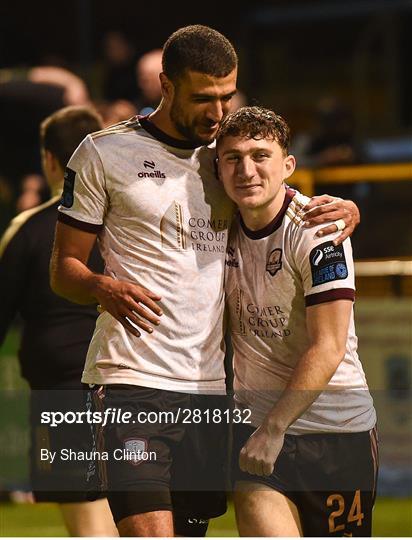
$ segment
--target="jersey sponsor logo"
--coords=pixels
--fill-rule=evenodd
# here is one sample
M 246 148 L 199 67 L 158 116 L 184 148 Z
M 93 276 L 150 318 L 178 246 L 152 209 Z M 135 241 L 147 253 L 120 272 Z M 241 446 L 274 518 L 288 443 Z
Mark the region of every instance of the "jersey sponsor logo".
M 292 331 L 289 328 L 289 315 L 287 310 L 283 306 L 275 305 L 258 305 L 253 302 L 250 296 L 237 286 L 227 297 L 227 302 L 230 312 L 230 323 L 232 334 L 242 336 L 250 336 L 263 339 L 282 340 L 292 335 Z
M 266 267 L 266 271 L 273 277 L 275 276 L 278 271 L 282 268 L 282 249 L 278 248 L 275 248 L 275 249 L 271 251 L 268 257 Z
M 343 245 L 334 246 L 333 241 L 328 241 L 312 249 L 309 256 L 312 276 L 312 286 L 320 285 L 337 280 L 344 279 L 348 276 L 348 270 Z
M 291 335 L 291 331 L 288 327 L 288 315 L 285 309 L 278 305 L 271 305 L 261 306 L 251 302 L 246 305 L 245 315 L 247 316 L 247 322 L 251 335 L 255 337 L 274 339 L 282 339 Z
M 62 207 L 70 208 L 73 206 L 74 200 L 74 188 L 76 172 L 70 168 L 66 167 L 64 177 L 64 181 L 63 192 L 61 200 Z
M 217 217 L 211 217 L 209 218 L 197 216 L 191 216 L 188 220 L 188 236 L 192 249 L 198 252 L 221 253 L 226 253 L 226 244 L 227 230 L 229 225 L 228 220 Z
M 226 242 L 228 223 L 228 219 L 199 217 L 193 216 L 188 217 L 183 206 L 175 200 L 169 205 L 160 222 L 160 233 L 162 249 L 180 251 L 190 249 L 197 251 L 213 253 L 220 253 L 224 254 L 226 251 Z
M 162 245 L 162 249 L 169 250 L 185 250 L 187 247 L 187 242 L 186 233 L 184 225 L 184 216 L 183 207 L 177 201 L 173 201 L 163 216 L 160 223 L 160 232 Z

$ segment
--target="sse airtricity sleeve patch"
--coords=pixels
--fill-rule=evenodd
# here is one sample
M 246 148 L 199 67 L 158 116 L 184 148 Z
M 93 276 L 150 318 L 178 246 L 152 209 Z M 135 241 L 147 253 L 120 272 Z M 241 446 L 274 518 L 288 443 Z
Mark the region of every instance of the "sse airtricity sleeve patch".
M 316 230 L 302 227 L 298 227 L 290 245 L 291 253 L 286 255 L 290 260 L 302 286 L 305 299 L 306 306 L 310 306 L 340 299 L 348 299 L 353 301 L 355 297 L 355 276 L 352 249 L 349 237 L 342 244 L 335 246 L 333 242 L 339 233 L 323 238 L 316 237 Z
M 70 168 L 66 167 L 64 177 L 64 181 L 63 192 L 61 202 L 62 206 L 69 208 L 73 207 L 74 197 L 74 188 L 76 172 Z
M 332 241 L 328 241 L 313 248 L 310 253 L 309 257 L 312 276 L 312 286 L 316 286 L 338 280 L 342 280 L 348 278 L 348 269 L 344 249 L 342 244 L 335 246 Z

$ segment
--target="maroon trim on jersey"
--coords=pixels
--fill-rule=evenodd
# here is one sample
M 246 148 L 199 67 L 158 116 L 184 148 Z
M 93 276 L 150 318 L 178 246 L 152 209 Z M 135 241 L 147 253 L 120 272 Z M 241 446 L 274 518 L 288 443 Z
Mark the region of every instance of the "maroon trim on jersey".
M 59 211 L 58 214 L 57 221 L 61 222 L 72 227 L 79 229 L 85 232 L 94 233 L 99 233 L 102 229 L 103 225 L 92 224 L 78 220 L 70 216 Z
M 348 288 L 339 288 L 337 289 L 332 289 L 327 291 L 323 291 L 319 293 L 312 294 L 305 297 L 305 301 L 306 307 L 332 301 L 344 299 L 355 301 L 355 290 Z
M 200 144 L 194 144 L 193 142 L 186 140 L 180 140 L 170 136 L 158 128 L 154 123 L 149 120 L 149 115 L 145 116 L 137 116 L 138 120 L 142 127 L 151 135 L 159 141 L 176 148 L 185 149 L 194 149 L 200 146 Z
M 261 239 L 266 237 L 270 235 L 278 229 L 281 225 L 286 212 L 289 205 L 296 193 L 292 188 L 287 187 L 283 204 L 280 210 L 273 220 L 267 225 L 263 228 L 259 230 L 255 231 L 249 229 L 245 224 L 241 216 L 240 215 L 240 220 L 241 226 L 244 232 L 248 238 L 253 239 Z

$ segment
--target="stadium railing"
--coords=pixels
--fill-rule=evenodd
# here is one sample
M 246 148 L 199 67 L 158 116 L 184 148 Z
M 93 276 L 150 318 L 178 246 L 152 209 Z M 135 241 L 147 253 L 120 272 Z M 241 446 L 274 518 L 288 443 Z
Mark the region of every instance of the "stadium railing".
M 391 164 L 366 164 L 351 166 L 330 167 L 318 169 L 297 168 L 291 179 L 291 183 L 296 185 L 305 195 L 312 196 L 315 192 L 315 186 L 322 184 L 353 183 L 366 181 L 371 182 L 408 181 L 412 180 L 412 163 L 395 163 Z

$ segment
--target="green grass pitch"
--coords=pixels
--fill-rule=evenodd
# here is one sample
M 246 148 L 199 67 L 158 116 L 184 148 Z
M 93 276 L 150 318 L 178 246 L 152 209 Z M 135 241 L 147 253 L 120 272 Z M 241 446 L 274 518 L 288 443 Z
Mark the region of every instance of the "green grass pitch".
M 40 504 L 36 505 L 24 504 L 0 504 L 0 537 L 14 537 L 18 536 L 33 537 L 63 537 L 67 536 L 57 505 L 51 504 Z M 377 501 L 374 512 L 374 523 L 373 532 L 374 536 L 401 537 L 407 537 L 412 535 L 412 499 L 381 499 Z M 230 504 L 229 511 L 223 516 L 210 522 L 208 537 L 237 537 L 233 508 Z

